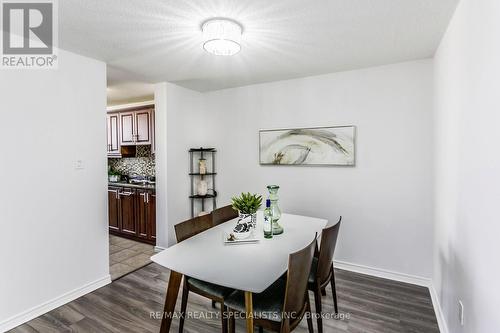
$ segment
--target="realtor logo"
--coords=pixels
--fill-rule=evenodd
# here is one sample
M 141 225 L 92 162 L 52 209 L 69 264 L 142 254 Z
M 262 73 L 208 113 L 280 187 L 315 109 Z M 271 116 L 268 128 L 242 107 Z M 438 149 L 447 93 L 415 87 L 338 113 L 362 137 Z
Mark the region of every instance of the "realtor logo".
M 0 0 L 1 8 L 2 28 L 3 32 L 1 49 L 2 53 L 1 68 L 43 68 L 47 69 L 56 68 L 57 62 L 57 56 L 55 52 L 57 49 L 56 3 L 52 0 L 39 0 L 35 2 L 26 1 Z

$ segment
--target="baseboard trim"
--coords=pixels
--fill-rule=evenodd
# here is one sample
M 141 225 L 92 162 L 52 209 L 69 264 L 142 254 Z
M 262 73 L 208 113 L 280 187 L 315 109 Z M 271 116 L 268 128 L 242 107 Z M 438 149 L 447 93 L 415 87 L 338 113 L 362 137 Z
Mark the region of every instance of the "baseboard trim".
M 110 274 L 106 276 L 75 289 L 42 304 L 34 307 L 26 311 L 7 319 L 0 323 L 0 332 L 5 332 L 31 320 L 52 310 L 76 299 L 84 295 L 111 283 L 111 279 Z
M 441 333 L 449 333 L 449 331 L 439 299 L 437 292 L 433 284 L 432 283 L 429 287 L 429 291 L 431 296 L 432 301 L 435 312 L 439 327 Z
M 154 249 L 155 252 L 160 252 L 166 249 L 166 248 L 158 246 L 155 246 Z
M 426 287 L 430 290 L 429 291 L 438 324 L 441 333 L 449 333 L 449 332 L 442 310 L 436 290 L 431 279 L 418 276 L 401 273 L 388 270 L 382 269 L 336 260 L 334 260 L 334 266 L 337 268 L 358 273 L 392 280 L 416 285 Z
M 388 279 L 420 286 L 429 287 L 431 283 L 431 279 L 413 275 L 406 274 L 378 268 L 356 264 L 351 263 L 343 261 L 334 260 L 334 266 L 337 268 L 377 277 Z

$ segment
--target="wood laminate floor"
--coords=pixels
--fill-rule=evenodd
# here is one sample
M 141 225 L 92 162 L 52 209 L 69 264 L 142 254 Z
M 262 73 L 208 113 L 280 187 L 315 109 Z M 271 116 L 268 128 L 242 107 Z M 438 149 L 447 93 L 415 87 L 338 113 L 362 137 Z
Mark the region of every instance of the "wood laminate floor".
M 110 284 L 56 309 L 10 331 L 11 333 L 38 332 L 95 332 L 99 333 L 159 332 L 160 320 L 152 318 L 151 312 L 162 311 L 169 271 L 153 263 L 119 279 Z M 420 287 L 336 269 L 336 278 L 340 312 L 345 315 L 345 319 L 324 319 L 324 332 L 390 333 L 399 332 L 415 333 L 420 332 L 430 333 L 439 331 L 428 288 Z M 219 311 L 212 309 L 209 300 L 191 293 L 189 297 L 188 310 L 195 317 L 186 319 L 184 333 L 202 333 L 221 332 L 220 320 L 216 317 Z M 323 297 L 323 311 L 332 313 L 333 303 L 331 290 L 328 286 L 327 297 Z M 236 332 L 245 332 L 244 320 L 237 320 Z M 294 332 L 307 333 L 306 321 L 304 319 L 301 324 Z M 178 319 L 174 319 L 170 332 L 178 332 Z M 180 308 L 180 291 L 176 311 Z M 314 304 L 313 297 L 310 293 L 312 306 Z M 317 333 L 316 321 L 313 327 Z

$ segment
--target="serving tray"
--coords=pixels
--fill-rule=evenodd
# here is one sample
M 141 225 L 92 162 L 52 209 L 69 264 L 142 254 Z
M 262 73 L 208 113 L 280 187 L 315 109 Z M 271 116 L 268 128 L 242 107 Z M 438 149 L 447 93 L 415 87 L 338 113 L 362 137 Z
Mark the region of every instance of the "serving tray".
M 223 232 L 223 240 L 224 244 L 229 244 L 233 245 L 234 244 L 248 244 L 257 243 L 261 240 L 252 232 L 252 233 L 248 238 L 244 239 L 239 239 L 229 240 L 230 232 Z

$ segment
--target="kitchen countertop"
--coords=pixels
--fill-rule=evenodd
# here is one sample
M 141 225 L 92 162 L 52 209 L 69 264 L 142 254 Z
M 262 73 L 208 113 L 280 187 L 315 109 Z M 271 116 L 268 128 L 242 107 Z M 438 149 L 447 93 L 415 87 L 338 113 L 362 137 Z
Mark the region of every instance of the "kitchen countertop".
M 125 187 L 131 188 L 146 189 L 155 190 L 155 185 L 149 184 L 133 184 L 126 182 L 121 182 L 108 182 L 108 186 Z

